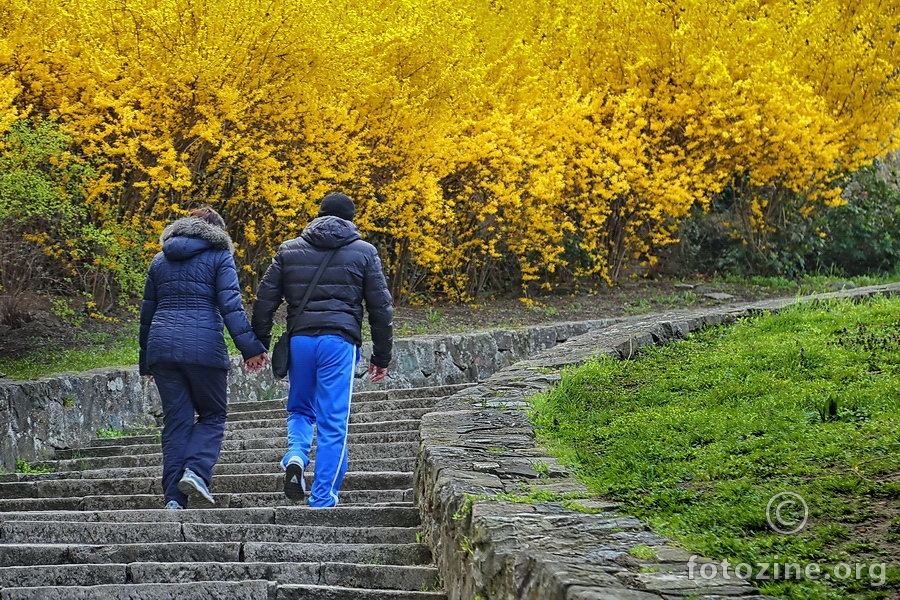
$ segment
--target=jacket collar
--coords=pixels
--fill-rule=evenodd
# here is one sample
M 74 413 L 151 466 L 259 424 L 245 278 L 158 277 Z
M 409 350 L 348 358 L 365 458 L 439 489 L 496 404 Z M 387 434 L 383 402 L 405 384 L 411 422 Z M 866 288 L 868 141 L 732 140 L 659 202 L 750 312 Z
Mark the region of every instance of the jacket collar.
M 171 238 L 181 236 L 201 239 L 209 243 L 212 248 L 234 252 L 233 242 L 227 232 L 206 222 L 198 217 L 184 217 L 173 222 L 165 228 L 160 238 L 161 245 Z

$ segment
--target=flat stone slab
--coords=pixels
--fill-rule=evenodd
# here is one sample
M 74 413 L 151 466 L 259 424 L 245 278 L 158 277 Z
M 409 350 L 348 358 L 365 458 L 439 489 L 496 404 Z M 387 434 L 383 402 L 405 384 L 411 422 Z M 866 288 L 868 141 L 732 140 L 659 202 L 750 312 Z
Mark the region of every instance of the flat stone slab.
M 0 483 L 0 497 L 9 499 L 26 498 L 60 498 L 68 496 L 108 496 L 162 494 L 161 481 L 158 477 L 136 478 L 119 477 L 114 479 L 59 479 L 30 482 Z M 274 474 L 252 474 L 214 475 L 210 489 L 213 494 L 237 493 L 282 492 L 284 474 Z M 348 472 L 341 490 L 406 489 L 412 486 L 412 472 Z M 311 482 L 313 474 L 307 471 L 307 480 Z
M 101 564 L 144 562 L 240 562 L 241 543 L 178 543 L 149 543 L 112 545 L 58 544 L 0 544 L 0 567 L 30 565 Z
M 127 576 L 125 564 L 69 564 L 65 565 L 45 565 L 38 569 L 30 566 L 0 567 L 0 588 L 52 586 L 83 586 L 109 584 L 125 584 Z
M 428 546 L 420 544 L 328 544 L 285 543 L 245 543 L 243 549 L 244 562 L 311 562 L 315 561 L 369 564 L 400 565 L 429 565 L 432 561 L 432 553 Z
M 417 590 L 434 588 L 438 580 L 437 569 L 432 566 L 411 566 L 316 562 L 300 563 L 289 562 L 273 563 L 245 562 L 241 563 L 136 563 L 128 566 L 129 579 L 135 583 L 189 583 L 195 581 L 267 580 L 283 584 L 323 584 L 331 586 L 364 587 L 378 589 Z
M 74 450 L 66 450 L 57 452 L 57 458 L 64 459 L 77 459 L 95 457 L 130 456 L 145 454 L 160 454 L 160 446 L 157 442 L 150 444 L 93 446 Z M 403 442 L 418 443 L 419 439 L 418 432 L 414 431 L 385 431 L 350 433 L 349 438 L 349 446 L 352 450 L 355 445 L 364 455 L 371 456 L 374 454 L 368 449 L 368 445 Z M 274 449 L 286 450 L 287 446 L 286 437 L 268 437 L 241 439 L 225 439 L 222 446 L 222 452 L 251 450 Z
M 443 600 L 447 597 L 441 592 L 412 591 L 362 590 L 364 589 L 311 585 L 287 585 L 278 587 L 276 599 L 281 600 Z
M 0 525 L 0 539 L 5 544 L 27 544 L 39 540 L 48 544 L 132 544 L 178 542 L 287 542 L 310 543 L 383 543 L 403 544 L 416 542 L 417 529 L 413 527 L 399 527 L 383 526 L 373 523 L 369 527 L 254 524 L 235 523 L 225 524 L 165 522 L 161 523 L 56 522 L 9 521 Z
M 59 587 L 13 588 L 0 590 L 0 600 L 33 600 L 39 598 L 43 600 L 171 600 L 175 597 L 179 600 L 208 600 L 212 598 L 219 600 L 231 600 L 264 599 L 268 598 L 270 583 L 266 581 L 245 581 L 241 582 L 199 582 L 188 584 L 146 584 L 104 585 L 85 587 Z
M 155 451 L 130 455 L 117 454 L 106 456 L 67 458 L 57 461 L 42 461 L 40 465 L 55 468 L 60 464 L 60 469 L 67 472 L 91 469 L 129 467 L 160 466 L 163 458 L 158 446 Z M 349 461 L 377 459 L 390 458 L 405 458 L 414 457 L 419 447 L 418 440 L 409 442 L 402 442 L 351 444 L 349 448 Z M 246 450 L 227 450 L 222 452 L 217 467 L 227 464 L 270 462 L 276 464 L 283 458 L 286 447 Z M 66 450 L 61 455 L 68 457 L 79 451 L 73 450 Z M 312 446 L 311 457 L 315 457 L 316 447 Z
M 226 525 L 185 523 L 182 527 L 184 540 L 191 542 L 226 542 L 230 541 L 251 542 L 351 544 L 411 544 L 417 541 L 418 529 L 411 527 L 390 527 L 380 526 L 375 523 L 368 527 L 342 527 L 246 524 L 230 524 Z
M 209 508 L 202 510 L 189 509 L 177 511 L 160 509 L 97 511 L 46 511 L 6 512 L 0 513 L 0 523 L 14 521 L 117 523 L 138 523 L 191 522 L 225 524 L 230 523 L 242 523 L 275 524 L 276 509 L 272 508 L 223 509 Z M 314 510 L 307 507 L 288 510 Z M 339 507 L 335 510 L 353 510 L 347 507 Z
M 419 511 L 410 502 L 403 506 L 338 506 L 325 511 L 303 505 L 298 506 L 267 508 L 210 508 L 199 510 L 191 509 L 176 511 L 160 509 L 100 511 L 41 511 L 0 513 L 0 523 L 12 521 L 98 523 L 163 523 L 168 522 L 220 524 L 272 524 L 300 526 L 365 527 L 377 526 L 400 527 L 417 527 L 420 523 Z
M 710 292 L 705 294 L 704 292 L 703 297 L 714 300 L 720 301 L 724 301 L 733 300 L 735 297 L 731 294 L 719 292 Z
M 38 498 L 0 499 L 0 511 L 97 511 L 151 509 L 161 509 L 165 503 L 161 494 L 136 495 L 88 496 L 81 498 Z M 212 494 L 217 504 L 211 505 L 202 500 L 191 503 L 190 508 L 202 510 L 213 508 L 253 508 L 298 506 L 302 504 L 287 499 L 282 492 L 257 492 L 255 493 L 238 493 Z M 407 489 L 369 490 L 341 490 L 339 497 L 341 505 L 355 505 L 376 506 L 406 504 L 413 502 L 414 494 L 412 487 Z
M 55 544 L 129 544 L 179 542 L 185 540 L 180 523 L 100 523 L 94 522 L 82 523 L 76 522 L 8 521 L 0 524 L 0 540 L 5 544 L 27 544 L 39 539 L 42 543 Z M 205 540 L 193 539 L 187 541 L 226 541 L 224 540 Z

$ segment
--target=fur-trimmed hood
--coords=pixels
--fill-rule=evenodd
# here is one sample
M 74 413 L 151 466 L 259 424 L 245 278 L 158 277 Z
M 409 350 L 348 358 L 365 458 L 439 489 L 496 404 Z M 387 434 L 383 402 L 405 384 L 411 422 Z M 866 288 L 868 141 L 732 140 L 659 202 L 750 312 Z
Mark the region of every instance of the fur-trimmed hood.
M 230 253 L 234 252 L 232 240 L 226 231 L 212 225 L 197 217 L 185 217 L 175 221 L 165 228 L 160 238 L 164 254 L 171 260 L 185 260 L 209 249 L 226 250 Z

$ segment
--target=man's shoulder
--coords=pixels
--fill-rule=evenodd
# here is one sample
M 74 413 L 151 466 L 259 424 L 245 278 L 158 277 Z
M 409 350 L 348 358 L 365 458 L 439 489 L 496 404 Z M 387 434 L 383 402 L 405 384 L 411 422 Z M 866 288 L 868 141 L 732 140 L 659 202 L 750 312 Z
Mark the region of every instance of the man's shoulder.
M 359 251 L 373 254 L 377 254 L 377 250 L 374 245 L 360 238 L 349 243 L 347 246 Z
M 289 252 L 304 249 L 310 245 L 304 240 L 300 236 L 293 238 L 289 239 L 281 243 L 277 252 L 282 253 Z
M 379 258 L 378 252 L 374 245 L 361 239 L 357 239 L 343 247 L 350 251 L 350 255 L 356 257 L 353 260 L 366 262 L 366 264 L 370 264 Z
M 305 254 L 311 251 L 317 253 L 325 251 L 328 248 L 319 248 L 301 237 L 297 237 L 283 242 L 279 247 L 278 252 L 282 257 L 290 255 Z M 339 253 L 348 252 L 369 257 L 378 255 L 377 249 L 371 244 L 361 239 L 357 239 L 334 249 Z
M 282 242 L 280 246 L 281 248 L 290 247 L 306 244 L 305 239 L 304 241 L 302 237 L 298 236 L 293 238 L 288 239 Z

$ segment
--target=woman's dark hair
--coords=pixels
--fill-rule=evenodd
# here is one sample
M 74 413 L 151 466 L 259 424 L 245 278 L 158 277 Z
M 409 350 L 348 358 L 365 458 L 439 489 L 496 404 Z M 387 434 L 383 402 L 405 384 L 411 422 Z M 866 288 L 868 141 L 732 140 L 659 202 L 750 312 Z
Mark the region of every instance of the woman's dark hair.
M 218 227 L 224 230 L 226 227 L 224 220 L 209 204 L 193 209 L 189 211 L 190 216 L 199 218 L 214 226 Z

